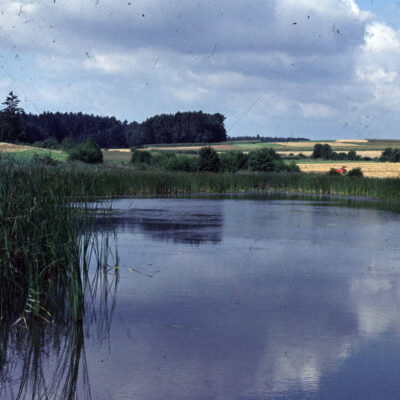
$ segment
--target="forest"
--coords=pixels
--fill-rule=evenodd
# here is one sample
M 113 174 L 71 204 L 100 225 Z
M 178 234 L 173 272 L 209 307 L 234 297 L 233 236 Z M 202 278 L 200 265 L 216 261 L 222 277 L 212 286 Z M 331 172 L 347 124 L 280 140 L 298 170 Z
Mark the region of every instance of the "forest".
M 40 147 L 55 148 L 67 139 L 76 143 L 81 143 L 90 139 L 103 148 L 126 148 L 152 144 L 197 143 L 214 143 L 228 141 L 256 140 L 263 142 L 296 141 L 306 141 L 310 139 L 294 137 L 274 137 L 246 136 L 228 137 L 224 124 L 225 116 L 219 113 L 210 114 L 199 111 L 178 112 L 174 114 L 162 114 L 153 116 L 140 123 L 136 122 L 120 121 L 114 117 L 90 115 L 79 112 L 44 112 L 38 115 L 27 113 L 19 106 L 20 101 L 16 95 L 11 91 L 3 103 L 4 107 L 0 112 L 0 141 L 16 143 L 28 143 Z
M 108 117 L 89 115 L 81 113 L 59 113 L 45 112 L 39 115 L 27 114 L 21 114 L 25 132 L 25 141 L 32 144 L 38 142 L 48 141 L 62 143 L 65 138 L 70 138 L 79 143 L 90 138 L 103 148 L 113 148 L 136 147 L 146 144 L 189 143 L 205 143 L 226 141 L 226 133 L 224 122 L 225 117 L 220 113 L 210 114 L 199 112 L 179 112 L 175 114 L 165 114 L 153 116 L 141 123 L 135 122 L 120 121 L 114 117 Z

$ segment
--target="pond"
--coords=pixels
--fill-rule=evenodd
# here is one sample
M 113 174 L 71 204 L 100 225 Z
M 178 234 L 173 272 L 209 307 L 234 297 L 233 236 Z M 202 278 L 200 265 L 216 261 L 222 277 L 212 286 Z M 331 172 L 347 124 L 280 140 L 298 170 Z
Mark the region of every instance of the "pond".
M 347 207 L 340 201 L 319 201 L 259 199 L 154 199 L 126 199 L 113 201 L 114 217 L 105 224 L 99 219 L 99 230 L 105 227 L 117 233 L 119 264 L 119 284 L 111 289 L 109 309 L 101 302 L 79 331 L 68 329 L 60 334 L 51 330 L 41 337 L 41 385 L 46 387 L 48 398 L 140 399 L 400 399 L 400 267 L 399 214 L 372 208 Z M 29 381 L 34 374 L 35 362 L 27 370 L 14 348 L 9 350 L 9 360 L 3 369 L 1 399 L 17 399 L 21 373 Z M 71 365 L 73 358 L 75 368 L 66 379 L 66 386 L 75 385 L 69 395 L 59 389 L 63 365 Z M 30 382 L 25 393 L 31 394 L 35 384 Z M 4 379 L 6 368 L 13 372 Z

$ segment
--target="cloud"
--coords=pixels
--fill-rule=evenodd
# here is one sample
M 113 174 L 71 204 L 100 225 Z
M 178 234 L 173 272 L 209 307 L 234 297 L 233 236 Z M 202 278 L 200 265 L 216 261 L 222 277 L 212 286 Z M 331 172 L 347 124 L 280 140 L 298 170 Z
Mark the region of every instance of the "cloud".
M 172 112 L 193 108 L 225 113 L 227 126 L 236 125 L 233 133 L 238 134 L 244 130 L 249 134 L 277 131 L 285 135 L 302 130 L 298 135 L 318 137 L 325 131 L 327 136 L 376 135 L 387 126 L 396 126 L 397 117 L 388 114 L 399 106 L 396 99 L 399 92 L 399 32 L 383 22 L 377 22 L 373 14 L 360 9 L 355 0 L 251 0 L 222 0 L 216 3 L 205 3 L 188 1 L 137 0 L 133 2 L 118 0 L 72 0 L 60 2 L 22 0 L 4 3 L 0 20 L 0 41 L 10 54 L 18 54 L 23 61 L 10 61 L 7 66 L 9 73 L 22 65 L 24 72 L 19 82 L 21 87 L 30 87 L 32 81 L 55 92 L 66 83 L 76 88 L 105 87 L 111 103 L 116 105 L 108 110 L 105 104 L 102 112 L 109 115 L 116 110 L 116 117 L 131 120 L 144 118 L 159 112 Z M 78 94 L 73 108 L 96 113 L 98 109 L 81 98 L 97 96 L 95 90 Z M 39 90 L 36 102 L 42 110 L 48 108 L 50 96 Z M 368 131 L 365 127 L 366 115 L 376 115 Z M 57 101 L 62 111 L 70 108 Z M 345 125 L 351 127 L 351 132 L 343 131 Z M 33 62 L 24 62 L 24 56 Z M 140 92 L 140 104 L 136 103 Z

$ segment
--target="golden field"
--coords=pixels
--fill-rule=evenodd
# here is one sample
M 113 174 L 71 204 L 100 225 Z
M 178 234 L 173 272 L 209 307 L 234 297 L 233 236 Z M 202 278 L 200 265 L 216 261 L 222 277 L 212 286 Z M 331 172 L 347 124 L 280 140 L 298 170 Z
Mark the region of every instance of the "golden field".
M 389 177 L 400 177 L 400 163 L 393 163 L 385 162 L 387 163 L 377 162 L 358 162 L 334 161 L 336 162 L 314 163 L 309 163 L 299 164 L 301 171 L 307 173 L 326 173 L 332 168 L 336 169 L 341 167 L 345 165 L 348 171 L 349 170 L 356 167 L 360 167 L 366 177 L 388 178 Z

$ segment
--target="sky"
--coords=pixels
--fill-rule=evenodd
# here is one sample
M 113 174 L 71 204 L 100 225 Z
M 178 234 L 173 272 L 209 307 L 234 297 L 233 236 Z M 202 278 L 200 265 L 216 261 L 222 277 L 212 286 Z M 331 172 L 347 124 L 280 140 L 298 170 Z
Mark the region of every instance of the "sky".
M 400 138 L 400 1 L 390 0 L 87 0 L 0 0 L 0 99 L 4 99 L 11 90 L 18 96 L 25 111 L 37 114 L 45 111 L 76 112 L 115 117 L 121 120 L 140 122 L 156 114 L 190 111 L 219 112 L 226 116 L 225 125 L 229 137 L 246 135 L 304 137 L 312 139 L 339 139 Z

